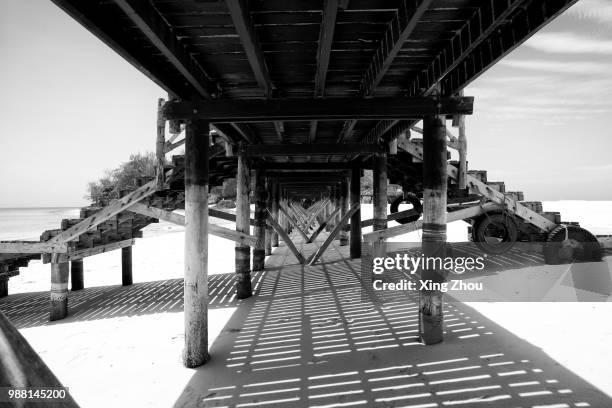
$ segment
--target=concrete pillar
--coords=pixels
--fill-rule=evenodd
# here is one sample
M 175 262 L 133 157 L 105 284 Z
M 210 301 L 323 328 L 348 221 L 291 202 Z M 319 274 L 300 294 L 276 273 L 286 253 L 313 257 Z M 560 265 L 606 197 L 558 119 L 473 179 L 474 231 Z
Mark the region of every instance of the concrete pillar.
M 50 321 L 60 320 L 66 317 L 68 312 L 68 290 L 69 268 L 69 264 L 66 262 L 54 262 L 52 259 L 51 268 L 51 280 L 50 303 Z
M 445 116 L 433 116 L 424 118 L 423 151 L 423 225 L 422 248 L 424 257 L 445 257 L 446 228 L 447 184 L 447 146 L 445 120 Z M 443 341 L 443 293 L 437 290 L 429 291 L 422 290 L 419 297 L 419 333 L 423 344 L 435 344 Z M 421 279 L 436 282 L 445 282 L 445 273 L 443 269 L 426 269 L 421 271 Z
M 250 172 L 247 160 L 245 156 L 239 154 L 238 159 L 237 180 L 236 209 L 236 231 L 243 233 L 250 234 L 250 206 L 249 202 L 250 184 Z M 252 294 L 251 279 L 251 250 L 250 246 L 236 243 L 235 248 L 236 291 L 237 299 L 249 298 Z
M 122 286 L 128 286 L 133 284 L 132 270 L 132 246 L 128 246 L 121 249 L 122 271 Z
M 84 287 L 84 263 L 83 259 L 78 260 L 72 260 L 70 266 L 71 288 L 72 291 L 82 290 Z
M 191 368 L 204 364 L 209 360 L 208 345 L 208 317 L 207 313 L 208 303 L 208 201 L 208 163 L 209 123 L 201 120 L 187 120 L 185 135 L 186 140 L 185 159 L 185 255 L 184 290 L 185 346 L 183 356 L 183 362 L 186 367 Z
M 362 235 L 360 223 L 361 221 L 361 210 L 359 209 L 351 216 L 350 223 L 350 255 L 352 259 L 361 258 L 361 251 Z M 360 184 L 361 170 L 355 166 L 351 171 L 350 190 L 350 198 L 351 206 L 356 203 L 360 203 Z
M 252 271 L 260 271 L 264 269 L 265 263 L 265 231 L 266 227 L 265 216 L 266 198 L 264 171 L 258 168 L 255 172 L 255 222 L 254 233 L 257 240 L 256 246 L 253 250 L 253 260 Z

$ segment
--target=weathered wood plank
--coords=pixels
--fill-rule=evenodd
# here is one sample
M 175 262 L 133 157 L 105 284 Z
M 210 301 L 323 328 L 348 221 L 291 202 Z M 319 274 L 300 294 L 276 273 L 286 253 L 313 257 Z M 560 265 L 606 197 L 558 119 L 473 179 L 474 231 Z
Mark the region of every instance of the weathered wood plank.
M 171 101 L 165 104 L 163 109 L 165 118 L 169 120 L 178 119 L 201 118 L 215 122 L 260 122 L 283 121 L 336 120 L 359 119 L 365 120 L 384 119 L 394 119 L 398 120 L 415 119 L 420 119 L 425 116 L 436 114 L 453 115 L 462 114 L 469 115 L 473 113 L 473 97 L 447 97 L 443 98 L 419 97 L 415 98 L 405 97 L 398 98 L 333 98 L 301 99 L 237 100 L 220 99 L 212 101 L 181 102 Z
M 159 219 L 179 225 L 185 226 L 185 216 L 157 208 L 138 203 L 130 207 L 129 210 L 140 214 Z M 257 239 L 253 236 L 235 231 L 225 227 L 209 223 L 207 233 L 242 244 L 254 247 Z
M 0 253 L 19 254 L 32 254 L 55 253 L 65 253 L 69 250 L 67 244 L 63 243 L 35 242 L 37 241 L 0 241 Z

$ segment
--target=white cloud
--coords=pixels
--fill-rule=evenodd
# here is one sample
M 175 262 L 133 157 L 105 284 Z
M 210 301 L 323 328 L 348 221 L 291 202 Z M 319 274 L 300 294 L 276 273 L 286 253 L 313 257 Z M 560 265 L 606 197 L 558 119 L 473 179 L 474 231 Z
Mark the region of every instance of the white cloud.
M 543 71 L 562 74 L 583 74 L 592 75 L 609 74 L 610 70 L 609 65 L 601 63 L 585 61 L 564 61 L 542 60 L 520 60 L 514 59 L 512 60 L 503 60 L 498 63 L 499 65 L 517 69 L 521 69 L 537 71 Z
M 568 10 L 568 13 L 583 19 L 587 19 L 599 22 L 605 24 L 612 25 L 612 3 L 608 0 L 580 0 L 579 2 Z
M 574 54 L 580 54 L 584 53 L 608 55 L 612 55 L 612 39 L 601 39 L 590 36 L 580 35 L 575 33 L 565 32 L 556 32 L 552 33 L 540 33 L 535 35 L 525 43 L 525 46 L 541 51 L 551 53 Z

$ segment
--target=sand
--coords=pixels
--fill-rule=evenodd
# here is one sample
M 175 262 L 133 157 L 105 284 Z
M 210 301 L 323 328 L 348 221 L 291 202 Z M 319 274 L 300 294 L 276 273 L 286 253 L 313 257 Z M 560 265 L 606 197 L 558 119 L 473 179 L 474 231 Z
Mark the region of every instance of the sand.
M 183 344 L 183 315 L 179 310 L 169 312 L 89 319 L 69 319 L 55 323 L 21 328 L 21 332 L 63 383 L 68 387 L 79 404 L 84 407 L 168 407 L 173 405 L 195 372 L 181 366 L 181 352 Z M 612 397 L 612 325 L 610 317 L 612 305 L 605 303 L 474 303 L 469 305 L 501 326 L 542 350 L 563 365 Z M 133 252 L 134 282 L 149 282 L 181 278 L 183 269 L 183 228 L 163 223 L 145 229 L 144 239 L 138 240 Z M 85 287 L 120 285 L 120 254 L 116 252 L 85 259 Z M 21 275 L 10 280 L 10 294 L 43 291 L 47 291 L 49 286 L 49 267 L 34 261 L 30 267 L 22 269 Z M 209 240 L 209 274 L 233 273 L 234 243 L 212 236 Z M 211 345 L 234 313 L 236 307 L 214 307 L 209 312 Z M 459 222 L 449 226 L 449 240 L 458 242 L 466 238 L 465 223 Z M 419 232 L 394 240 L 401 241 L 419 240 Z M 363 220 L 371 216 L 371 206 L 364 205 Z M 610 211 L 612 206 L 609 202 L 601 211 Z M 232 223 L 214 221 L 228 227 Z M 603 228 L 596 233 L 610 233 Z

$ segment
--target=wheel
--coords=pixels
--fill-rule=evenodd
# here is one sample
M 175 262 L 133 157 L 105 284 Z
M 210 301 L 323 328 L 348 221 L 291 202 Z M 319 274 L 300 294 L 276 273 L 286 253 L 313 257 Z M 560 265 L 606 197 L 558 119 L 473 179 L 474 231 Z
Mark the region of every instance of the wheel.
M 598 262 L 602 260 L 603 250 L 596 237 L 588 231 L 580 227 L 571 225 L 564 225 L 562 224 L 551 231 L 548 236 L 544 249 L 544 256 L 546 264 L 556 265 L 577 262 Z
M 406 202 L 412 205 L 414 211 L 417 213 L 403 218 L 395 220 L 401 224 L 405 224 L 416 221 L 419 219 L 423 211 L 422 205 L 420 199 L 416 195 L 412 193 L 406 192 L 396 198 L 391 204 L 390 209 L 391 213 L 397 213 L 399 209 L 400 203 Z
M 472 238 L 478 247 L 485 252 L 492 254 L 502 254 L 510 250 L 516 244 L 518 237 L 518 227 L 516 222 L 512 216 L 501 212 L 489 212 L 476 218 L 472 228 Z

